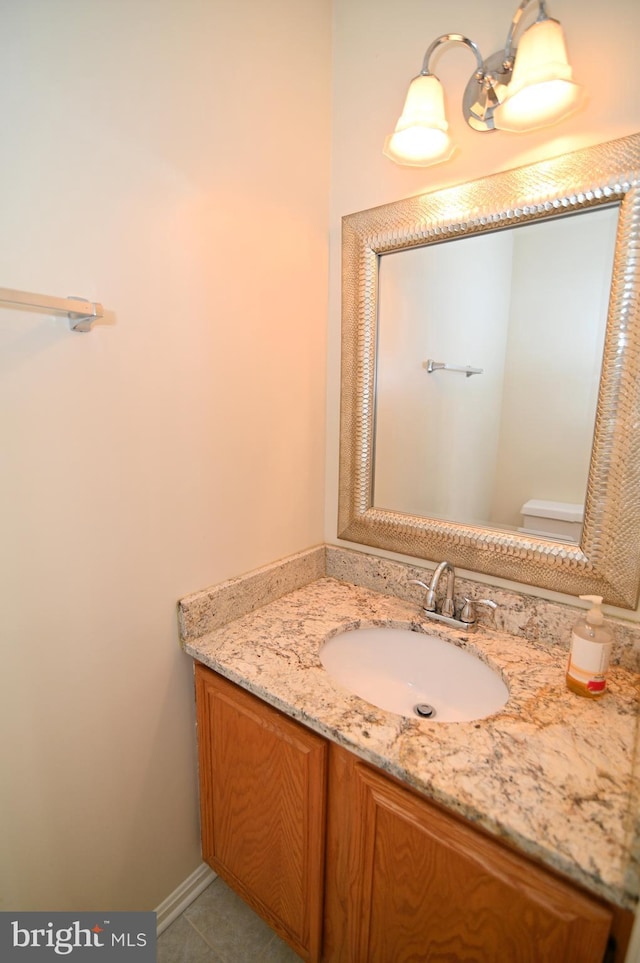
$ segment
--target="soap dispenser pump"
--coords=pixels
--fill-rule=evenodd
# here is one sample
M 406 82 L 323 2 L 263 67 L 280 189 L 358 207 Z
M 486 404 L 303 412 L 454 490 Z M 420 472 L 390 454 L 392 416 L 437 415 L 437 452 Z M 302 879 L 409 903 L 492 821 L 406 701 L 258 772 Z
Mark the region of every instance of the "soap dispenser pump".
M 586 595 L 579 598 L 591 602 L 592 606 L 584 616 L 580 617 L 573 627 L 571 639 L 571 648 L 566 676 L 567 687 L 574 693 L 590 698 L 598 698 L 604 694 L 606 687 L 606 678 L 612 645 L 612 635 L 604 625 L 604 617 L 601 609 L 602 597 Z

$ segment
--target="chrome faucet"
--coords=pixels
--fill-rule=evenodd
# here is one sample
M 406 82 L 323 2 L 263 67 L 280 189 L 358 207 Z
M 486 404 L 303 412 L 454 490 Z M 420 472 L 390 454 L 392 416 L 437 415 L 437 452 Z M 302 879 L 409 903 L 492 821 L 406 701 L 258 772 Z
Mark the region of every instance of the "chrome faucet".
M 446 595 L 441 606 L 441 614 L 449 617 L 453 617 L 455 613 L 454 593 L 455 587 L 455 570 L 453 565 L 446 561 L 442 561 L 435 570 L 430 583 L 424 603 L 424 608 L 431 613 L 437 610 L 437 604 L 436 591 L 441 576 L 445 571 L 448 573 Z
M 474 631 L 477 623 L 475 605 L 483 605 L 494 610 L 498 607 L 493 601 L 481 599 L 473 600 L 466 598 L 457 617 L 455 609 L 455 567 L 447 561 L 442 561 L 436 568 L 428 586 L 422 581 L 418 579 L 410 579 L 410 584 L 417 584 L 424 588 L 426 593 L 422 607 L 423 612 L 427 618 L 443 622 L 457 628 L 463 628 L 468 631 Z M 437 590 L 440 579 L 444 572 L 448 573 L 446 592 L 439 611 L 437 605 Z
M 421 585 L 427 592 L 422 607 L 425 614 L 431 618 L 453 620 L 455 615 L 455 603 L 454 599 L 455 583 L 455 570 L 453 564 L 443 560 L 436 568 L 428 586 L 422 581 L 418 579 L 411 579 L 409 583 Z M 447 571 L 447 583 L 446 594 L 438 613 L 437 607 L 437 588 L 441 575 Z

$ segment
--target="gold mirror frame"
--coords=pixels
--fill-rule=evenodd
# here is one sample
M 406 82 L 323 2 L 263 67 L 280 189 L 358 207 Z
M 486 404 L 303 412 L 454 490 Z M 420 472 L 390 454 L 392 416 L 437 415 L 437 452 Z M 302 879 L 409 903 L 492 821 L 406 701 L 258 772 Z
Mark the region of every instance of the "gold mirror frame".
M 342 370 L 338 538 L 432 561 L 446 560 L 464 569 L 574 595 L 599 594 L 608 603 L 628 608 L 637 607 L 640 583 L 640 133 L 625 138 L 451 188 L 413 197 L 343 217 Z M 373 476 L 377 315 L 379 255 L 553 217 L 612 203 L 620 204 L 612 281 L 581 544 L 577 546 L 517 533 L 373 508 Z

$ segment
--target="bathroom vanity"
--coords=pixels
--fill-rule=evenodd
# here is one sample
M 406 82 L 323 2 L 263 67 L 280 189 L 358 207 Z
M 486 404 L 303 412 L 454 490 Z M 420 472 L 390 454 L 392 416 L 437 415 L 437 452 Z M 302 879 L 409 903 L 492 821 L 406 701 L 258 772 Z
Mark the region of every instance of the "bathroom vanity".
M 203 857 L 304 959 L 347 962 L 404 959 L 472 959 L 575 963 L 601 963 L 614 925 L 614 909 L 431 803 L 358 757 L 308 730 L 203 665 L 196 664 L 196 676 L 202 805 Z
M 622 961 L 638 896 L 637 774 L 638 676 L 631 666 L 614 665 L 609 695 L 596 703 L 568 693 L 564 684 L 565 650 L 560 646 L 483 626 L 474 634 L 423 622 L 417 604 L 343 579 L 341 560 L 360 554 L 333 550 L 332 576 L 307 571 L 296 588 L 279 565 L 266 570 L 267 588 L 249 575 L 243 595 L 242 579 L 182 601 L 181 621 L 186 653 L 195 657 L 204 859 L 306 959 L 343 962 L 414 958 L 529 961 Z M 511 692 L 506 707 L 491 717 L 474 722 L 444 723 L 400 716 L 378 709 L 336 684 L 320 664 L 319 650 L 329 635 L 364 624 L 403 626 L 415 630 L 416 644 L 428 644 L 427 632 L 472 650 L 502 674 Z M 377 559 L 383 592 L 393 591 L 390 566 L 405 574 L 405 566 Z M 618 946 L 617 956 L 605 956 L 611 935 Z

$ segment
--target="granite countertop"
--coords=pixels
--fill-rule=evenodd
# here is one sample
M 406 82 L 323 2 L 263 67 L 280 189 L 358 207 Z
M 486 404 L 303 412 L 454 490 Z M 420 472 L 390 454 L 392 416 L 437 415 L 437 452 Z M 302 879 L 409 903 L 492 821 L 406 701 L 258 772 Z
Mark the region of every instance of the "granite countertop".
M 590 701 L 567 691 L 565 684 L 566 649 L 482 627 L 472 634 L 421 619 L 415 604 L 325 576 L 197 638 L 186 639 L 184 651 L 282 711 L 464 817 L 618 905 L 634 910 L 640 893 L 638 820 L 638 675 L 619 664 L 611 667 L 606 697 Z M 334 682 L 319 662 L 319 651 L 326 638 L 343 629 L 363 625 L 403 625 L 453 641 L 474 652 L 501 673 L 511 692 L 506 707 L 493 716 L 477 722 L 449 723 L 407 718 L 375 708 Z

